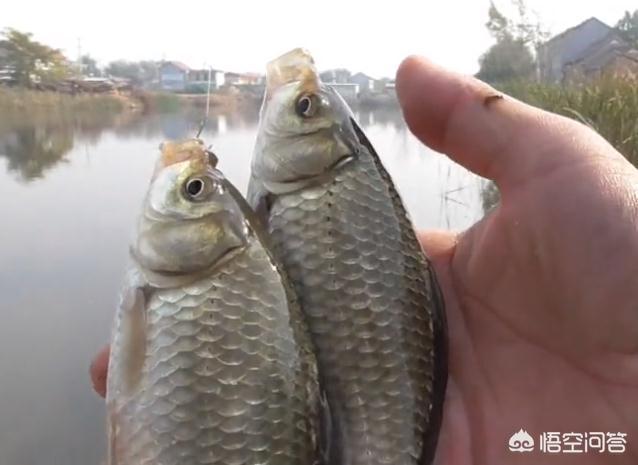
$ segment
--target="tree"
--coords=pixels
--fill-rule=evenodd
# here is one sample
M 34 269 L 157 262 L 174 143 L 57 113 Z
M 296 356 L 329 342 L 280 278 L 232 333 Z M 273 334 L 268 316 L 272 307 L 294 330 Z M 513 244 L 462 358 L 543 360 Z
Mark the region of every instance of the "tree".
M 517 39 L 508 35 L 495 44 L 479 59 L 480 67 L 477 77 L 487 82 L 496 83 L 500 83 L 517 79 L 525 79 L 533 77 L 536 66 L 534 58 L 529 48 L 522 39 Z
M 487 20 L 486 27 L 497 42 L 479 58 L 480 69 L 476 76 L 488 82 L 500 82 L 520 78 L 528 78 L 532 77 L 536 67 L 534 53 L 540 44 L 545 41 L 549 34 L 544 29 L 537 19 L 532 19 L 523 0 L 511 0 L 516 12 L 515 18 L 507 18 L 491 1 Z
M 110 62 L 105 71 L 109 76 L 124 78 L 131 80 L 134 84 L 139 85 L 150 82 L 156 79 L 157 75 L 157 63 L 150 61 L 133 62 L 121 60 Z
M 498 42 L 512 35 L 510 22 L 496 7 L 493 2 L 490 2 L 490 7 L 488 11 L 488 22 L 486 23 L 486 27 L 490 33 L 496 40 Z
M 633 47 L 638 47 L 638 10 L 636 10 L 632 13 L 626 11 L 624 15 L 618 22 L 615 27 L 619 32 L 623 38 L 629 42 Z
M 6 54 L 3 65 L 12 72 L 13 77 L 18 84 L 28 86 L 36 82 L 42 82 L 59 79 L 68 75 L 70 71 L 68 62 L 61 51 L 40 43 L 32 39 L 32 34 L 22 32 L 8 27 L 2 34 L 4 38 L 3 48 Z
M 490 7 L 488 11 L 488 21 L 485 26 L 497 42 L 511 37 L 517 40 L 524 42 L 526 46 L 534 49 L 549 37 L 548 31 L 543 27 L 538 18 L 534 17 L 528 10 L 524 0 L 511 0 L 516 12 L 516 17 L 512 18 L 508 18 L 497 8 L 493 2 L 490 2 Z
M 88 55 L 83 55 L 80 59 L 80 63 L 83 74 L 91 76 L 98 77 L 102 75 L 101 71 L 97 65 L 97 61 Z

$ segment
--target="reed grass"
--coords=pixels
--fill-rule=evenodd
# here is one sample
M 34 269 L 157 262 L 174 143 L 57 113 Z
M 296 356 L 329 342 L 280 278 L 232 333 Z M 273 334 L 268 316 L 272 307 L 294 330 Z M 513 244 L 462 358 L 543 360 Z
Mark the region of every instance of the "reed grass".
M 16 88 L 0 88 L 0 112 L 5 115 L 10 114 L 45 111 L 53 109 L 57 111 L 82 112 L 88 111 L 97 112 L 117 112 L 122 110 L 125 105 L 124 100 L 118 96 L 107 94 L 82 94 L 72 95 L 55 92 L 38 91 Z
M 604 137 L 633 164 L 638 167 L 638 82 L 626 79 L 607 77 L 596 81 L 577 85 L 563 86 L 524 82 L 510 83 L 500 87 L 503 91 L 521 100 L 538 107 L 572 118 L 590 126 Z

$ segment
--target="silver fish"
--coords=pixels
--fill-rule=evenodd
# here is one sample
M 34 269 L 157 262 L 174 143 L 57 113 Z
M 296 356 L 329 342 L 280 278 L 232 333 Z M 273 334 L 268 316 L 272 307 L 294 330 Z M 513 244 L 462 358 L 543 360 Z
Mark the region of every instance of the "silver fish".
M 420 246 L 407 213 L 388 173 L 345 102 L 335 90 L 320 81 L 310 54 L 298 48 L 269 63 L 267 70 L 267 84 L 253 160 L 248 200 L 272 233 L 276 255 L 280 257 L 296 288 L 317 350 L 320 381 L 324 385 L 332 414 L 329 448 L 331 465 L 410 465 L 431 463 L 436 448 L 447 377 L 447 341 L 443 299 L 430 264 Z
M 163 144 L 162 154 L 148 190 L 131 250 L 132 262 L 127 288 L 117 313 L 110 354 L 107 396 L 110 465 L 189 465 L 212 464 L 237 465 L 309 465 L 317 461 L 319 400 L 315 356 L 294 293 L 270 252 L 243 198 L 215 167 L 216 160 L 198 139 Z

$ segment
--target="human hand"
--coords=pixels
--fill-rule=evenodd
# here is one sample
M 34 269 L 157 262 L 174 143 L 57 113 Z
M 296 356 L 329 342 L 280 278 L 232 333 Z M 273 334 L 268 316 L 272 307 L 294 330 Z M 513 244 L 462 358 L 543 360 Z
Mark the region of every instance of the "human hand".
M 501 203 L 488 215 L 464 233 L 428 232 L 421 234 L 422 243 L 433 262 L 446 300 L 450 342 L 450 366 L 444 418 L 436 462 L 444 465 L 553 463 L 604 464 L 636 463 L 638 459 L 638 171 L 596 133 L 577 122 L 527 106 L 508 97 L 497 98 L 498 93 L 478 80 L 449 73 L 420 58 L 407 58 L 397 73 L 397 91 L 409 128 L 423 142 L 481 176 L 494 180 L 501 191 Z M 539 452 L 539 434 L 547 432 L 627 432 L 626 453 L 559 454 L 550 458 Z M 522 427 L 536 439 L 535 452 L 523 454 L 508 451 L 508 438 Z

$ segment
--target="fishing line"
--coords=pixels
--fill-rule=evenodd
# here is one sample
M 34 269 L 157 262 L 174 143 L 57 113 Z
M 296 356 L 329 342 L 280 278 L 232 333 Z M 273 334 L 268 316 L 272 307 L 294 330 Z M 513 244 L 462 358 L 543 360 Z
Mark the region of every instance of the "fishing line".
M 210 99 L 211 79 L 212 69 L 213 68 L 209 67 L 208 74 L 207 93 L 206 106 L 205 117 L 200 123 L 199 129 L 196 135 L 196 137 L 198 140 L 208 120 L 210 108 Z

